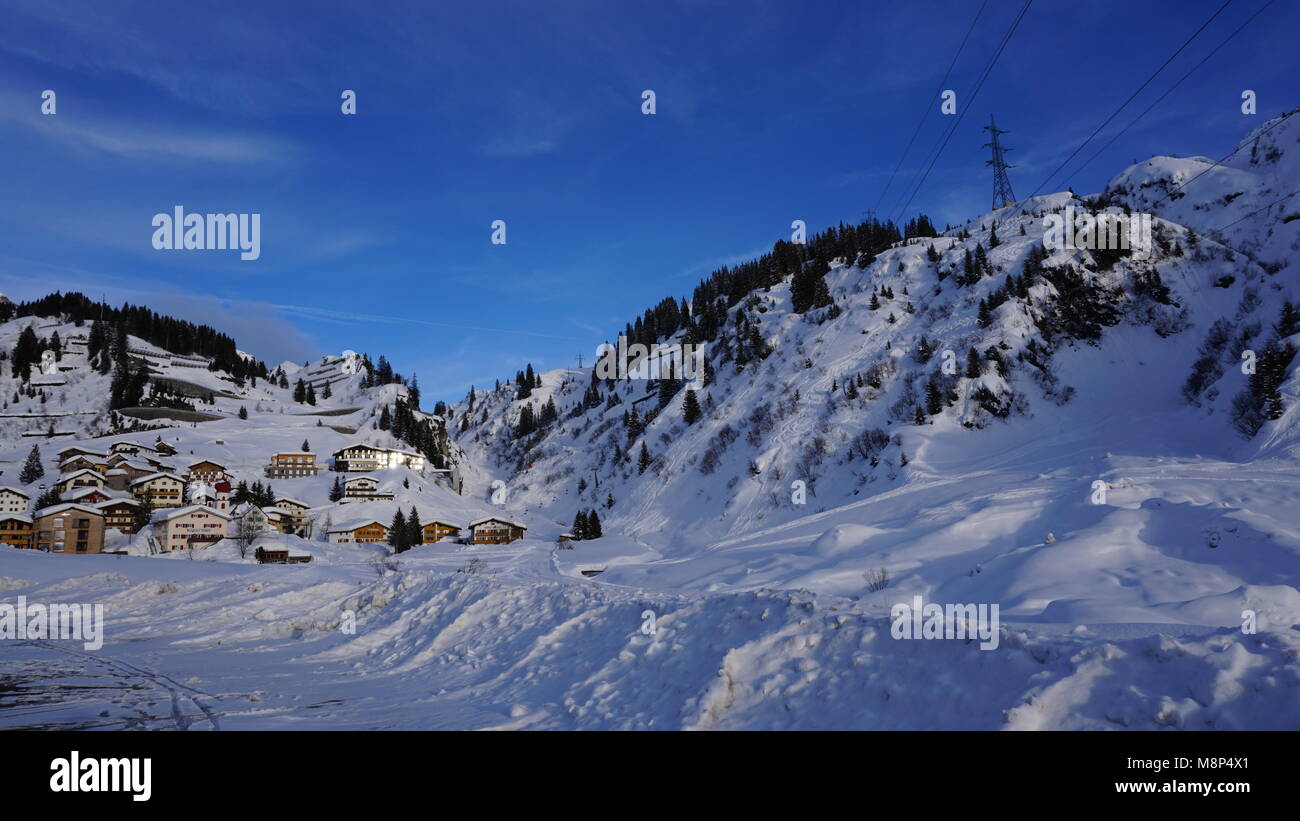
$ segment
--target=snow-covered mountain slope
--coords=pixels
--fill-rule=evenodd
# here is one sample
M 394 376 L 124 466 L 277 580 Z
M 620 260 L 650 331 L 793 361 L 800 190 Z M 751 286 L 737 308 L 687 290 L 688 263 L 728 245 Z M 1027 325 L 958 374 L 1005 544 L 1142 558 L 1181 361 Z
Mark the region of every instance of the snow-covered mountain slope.
M 901 242 L 862 267 L 840 260 L 825 277 L 835 305 L 798 314 L 791 310 L 790 280 L 731 305 L 725 332 L 706 344 L 716 380 L 697 394 L 703 416 L 687 425 L 681 389 L 639 434 L 623 424 L 624 412 L 657 408 L 656 387 L 640 380 L 593 380 L 591 369 L 548 371 L 526 401 L 509 384 L 453 406 L 457 439 L 473 461 L 509 478 L 510 505 L 569 522 L 578 509 L 598 508 L 606 532 L 627 534 L 633 560 L 607 556 L 602 582 L 668 588 L 799 587 L 844 595 L 864 592 L 863 573 L 883 567 L 894 581 L 878 600 L 914 592 L 966 601 L 997 601 L 1023 619 L 1237 624 L 1243 600 L 1270 611 L 1283 625 L 1300 622 L 1295 588 L 1300 576 L 1299 474 L 1290 459 L 1300 387 L 1290 368 L 1281 387 L 1286 412 L 1248 439 L 1234 428 L 1231 402 L 1248 387 L 1239 354 L 1266 347 L 1285 301 L 1299 298 L 1295 250 L 1300 223 L 1269 209 L 1212 238 L 1209 231 L 1252 209 L 1217 207 L 1211 176 L 1230 174 L 1248 202 L 1266 203 L 1300 163 L 1300 117 L 1261 125 L 1258 150 L 1192 184 L 1177 205 L 1202 219 L 1192 229 L 1172 218 L 1184 211 L 1155 211 L 1150 259 L 1059 248 L 1040 259 L 1049 217 L 1068 208 L 1121 215 L 1127 202 L 1114 182 L 1108 198 L 1053 194 L 993 212 L 935 237 Z M 1183 389 L 1216 320 L 1232 329 L 1192 405 Z M 553 399 L 559 420 L 527 438 L 511 435 L 524 403 L 539 409 Z M 742 327 L 755 325 L 773 353 L 737 367 Z M 1157 159 L 1120 173 L 1116 180 L 1135 179 L 1142 169 L 1205 168 L 1209 162 Z M 958 285 L 967 252 L 978 259 L 982 247 L 990 269 L 971 284 Z M 933 414 L 925 394 L 932 377 L 944 400 Z M 641 473 L 637 458 L 644 443 L 652 464 Z M 981 323 L 980 302 L 996 304 Z M 1193 208 L 1198 188 L 1210 205 Z

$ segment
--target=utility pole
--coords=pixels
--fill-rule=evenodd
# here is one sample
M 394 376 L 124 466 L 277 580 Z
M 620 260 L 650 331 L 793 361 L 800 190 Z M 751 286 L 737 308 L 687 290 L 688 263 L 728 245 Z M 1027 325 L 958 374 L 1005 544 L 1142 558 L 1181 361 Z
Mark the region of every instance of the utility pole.
M 1000 145 L 999 135 L 1009 132 L 997 128 L 995 121 L 991 114 L 990 119 L 990 124 L 982 129 L 991 132 L 991 142 L 983 145 L 992 149 L 992 158 L 985 162 L 994 167 L 992 209 L 997 209 L 1014 203 L 1016 199 L 1006 170 L 1014 166 L 1005 163 L 1005 151 L 1013 150 Z

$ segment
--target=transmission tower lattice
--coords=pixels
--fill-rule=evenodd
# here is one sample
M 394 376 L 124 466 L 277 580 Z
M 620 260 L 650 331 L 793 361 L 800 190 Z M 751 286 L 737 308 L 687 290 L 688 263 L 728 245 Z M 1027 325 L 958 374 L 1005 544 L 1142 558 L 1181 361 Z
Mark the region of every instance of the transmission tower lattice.
M 1003 147 L 999 139 L 999 135 L 1009 132 L 997 128 L 995 121 L 991 114 L 990 119 L 990 124 L 982 129 L 991 132 L 991 142 L 983 145 L 992 149 L 992 158 L 985 163 L 994 167 L 993 188 L 993 198 L 992 207 L 996 209 L 1013 204 L 1016 200 L 1007 172 L 1009 168 L 1016 167 L 1006 163 L 1004 153 L 1012 149 Z

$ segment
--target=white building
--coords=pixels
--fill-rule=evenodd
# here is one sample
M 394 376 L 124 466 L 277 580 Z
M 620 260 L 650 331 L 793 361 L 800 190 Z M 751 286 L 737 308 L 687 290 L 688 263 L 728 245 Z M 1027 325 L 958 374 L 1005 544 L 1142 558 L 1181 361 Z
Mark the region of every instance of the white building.
M 11 486 L 0 486 L 0 514 L 12 513 L 17 514 L 23 514 L 27 512 L 30 500 L 29 494 L 19 488 Z

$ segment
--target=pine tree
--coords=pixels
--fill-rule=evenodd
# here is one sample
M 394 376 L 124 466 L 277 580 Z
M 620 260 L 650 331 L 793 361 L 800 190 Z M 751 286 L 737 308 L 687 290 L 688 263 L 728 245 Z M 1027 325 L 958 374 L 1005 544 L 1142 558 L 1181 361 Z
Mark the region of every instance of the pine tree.
M 981 374 L 982 369 L 979 355 L 975 348 L 971 347 L 968 351 L 967 365 L 965 374 L 967 378 L 978 378 Z
M 400 553 L 405 551 L 409 546 L 405 518 L 400 508 L 395 512 L 389 527 L 387 542 L 393 548 L 395 553 Z
M 302 452 L 307 453 L 311 452 L 309 441 L 305 439 L 302 444 L 301 447 Z
M 606 509 L 611 509 L 615 502 L 614 498 L 611 493 L 607 493 L 607 498 L 605 504 Z
M 247 410 L 245 406 L 240 406 L 238 414 L 238 418 L 242 420 L 247 420 L 248 416 Z
M 408 534 L 407 541 L 409 547 L 423 544 L 423 528 L 417 510 L 413 505 L 407 518 L 406 525 Z
M 344 496 L 344 490 L 341 479 L 340 477 L 336 477 L 329 493 L 329 500 L 332 502 L 339 502 Z
M 702 413 L 694 390 L 688 389 L 685 394 L 683 405 L 683 417 L 686 424 L 691 425 L 695 423 L 700 417 Z
M 580 541 L 587 539 L 587 514 L 580 509 L 575 515 L 574 521 L 571 529 L 574 540 Z
M 587 519 L 587 538 L 592 539 L 598 539 L 602 537 L 602 527 L 596 509 L 590 509 Z
M 19 479 L 22 484 L 30 484 L 37 481 L 44 476 L 45 472 L 42 464 L 40 451 L 37 445 L 33 445 L 20 474 Z
M 941 413 L 944 408 L 942 390 L 939 383 L 939 377 L 937 373 L 932 374 L 926 385 L 925 392 L 925 397 L 926 413 L 931 416 L 935 416 Z
M 308 383 L 306 390 L 306 394 L 305 399 L 306 403 L 313 406 L 316 405 L 317 399 L 314 386 Z
M 389 406 L 385 405 L 381 410 L 381 414 L 378 424 L 379 430 L 389 430 L 392 425 L 392 415 Z
M 645 443 L 643 440 L 638 460 L 638 473 L 642 475 L 651 463 L 651 458 Z

